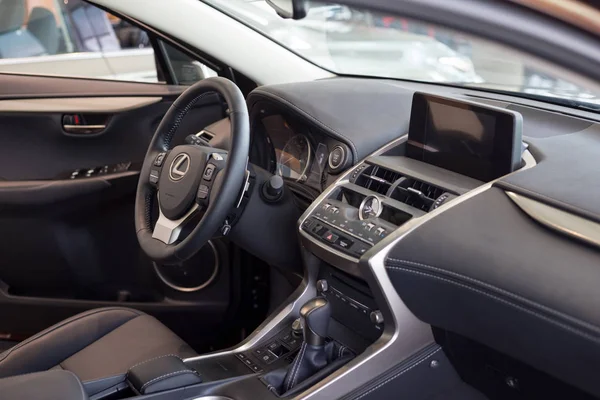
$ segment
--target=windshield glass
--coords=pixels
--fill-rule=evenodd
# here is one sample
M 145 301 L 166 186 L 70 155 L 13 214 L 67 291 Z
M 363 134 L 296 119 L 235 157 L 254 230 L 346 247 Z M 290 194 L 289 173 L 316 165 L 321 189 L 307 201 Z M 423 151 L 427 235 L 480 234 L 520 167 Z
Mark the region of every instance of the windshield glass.
M 531 61 L 521 53 L 475 37 L 469 36 L 434 25 L 406 18 L 351 8 L 337 4 L 312 1 L 307 17 L 298 21 L 281 19 L 264 0 L 203 0 L 255 29 L 311 62 L 339 75 L 361 75 L 469 86 L 518 93 L 574 106 L 582 105 L 595 109 L 600 106 L 600 98 L 579 86 L 562 77 L 560 71 L 540 62 Z

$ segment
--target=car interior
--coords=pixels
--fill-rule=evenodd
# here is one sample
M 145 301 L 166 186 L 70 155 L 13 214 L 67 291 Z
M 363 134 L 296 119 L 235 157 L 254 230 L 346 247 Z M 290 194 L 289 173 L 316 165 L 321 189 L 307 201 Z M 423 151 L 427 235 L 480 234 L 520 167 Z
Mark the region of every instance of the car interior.
M 0 166 L 0 399 L 118 400 L 370 399 L 592 399 L 600 396 L 600 319 L 596 305 L 600 303 L 600 216 L 597 153 L 600 146 L 600 120 L 593 107 L 575 108 L 502 92 L 421 82 L 344 75 L 320 80 L 259 85 L 243 73 L 187 46 L 171 35 L 145 26 L 155 51 L 157 74 L 164 84 L 0 72 L 0 123 L 3 142 Z M 12 28 L 0 35 L 0 49 L 16 51 L 15 39 L 32 55 L 57 53 L 57 39 L 45 31 L 56 31 L 52 12 L 37 6 L 25 26 L 25 8 L 1 9 L 9 3 L 0 0 L 0 25 Z M 219 74 L 184 86 L 170 67 L 174 53 L 181 63 L 193 57 Z M 114 12 L 125 22 L 142 25 L 136 19 Z M 280 1 L 269 1 L 282 16 Z

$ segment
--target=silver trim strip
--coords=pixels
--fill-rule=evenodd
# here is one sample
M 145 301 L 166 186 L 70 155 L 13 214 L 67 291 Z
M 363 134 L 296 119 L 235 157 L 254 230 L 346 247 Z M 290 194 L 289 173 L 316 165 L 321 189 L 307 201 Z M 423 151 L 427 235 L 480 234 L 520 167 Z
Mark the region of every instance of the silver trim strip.
M 106 128 L 106 125 L 63 125 L 63 128 L 66 130 L 102 130 Z
M 136 109 L 160 102 L 162 97 L 98 97 L 76 98 L 70 98 L 25 99 L 5 100 L 0 100 L 0 112 L 57 112 L 69 114 L 76 113 L 118 113 Z M 7 74 L 7 72 L 2 72 L 2 74 Z M 28 59 L 32 61 L 33 57 Z M 5 60 L 0 60 L 0 63 Z
M 533 219 L 543 225 L 549 228 L 581 241 L 595 246 L 600 247 L 600 224 L 595 222 L 545 204 L 507 190 L 506 194 L 519 208 Z

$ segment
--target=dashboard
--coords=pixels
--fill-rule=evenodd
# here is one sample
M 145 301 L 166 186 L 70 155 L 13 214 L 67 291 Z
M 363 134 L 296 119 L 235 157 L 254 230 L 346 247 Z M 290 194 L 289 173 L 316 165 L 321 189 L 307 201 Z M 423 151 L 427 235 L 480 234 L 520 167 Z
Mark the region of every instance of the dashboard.
M 600 303 L 600 217 L 600 187 L 597 183 L 597 156 L 600 152 L 600 121 L 596 114 L 503 95 L 488 94 L 480 91 L 405 82 L 348 78 L 277 85 L 255 89 L 248 98 L 253 127 L 253 162 L 295 183 L 314 188 L 319 193 L 300 217 L 297 227 L 303 246 L 326 265 L 370 284 L 386 321 L 398 322 L 404 306 L 421 321 L 477 341 L 594 395 L 600 395 L 600 386 L 594 372 L 600 367 L 600 316 L 595 311 Z M 340 170 L 331 171 L 328 162 L 335 145 L 342 145 L 349 159 Z M 459 105 L 470 113 L 448 117 L 443 107 L 423 105 L 423 99 Z

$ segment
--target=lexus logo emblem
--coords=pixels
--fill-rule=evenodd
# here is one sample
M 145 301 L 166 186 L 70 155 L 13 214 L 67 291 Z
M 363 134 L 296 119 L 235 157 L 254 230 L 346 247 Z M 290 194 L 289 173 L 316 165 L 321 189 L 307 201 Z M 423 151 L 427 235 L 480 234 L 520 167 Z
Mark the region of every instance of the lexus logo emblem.
M 169 174 L 170 178 L 174 181 L 178 181 L 182 179 L 188 171 L 190 167 L 190 156 L 184 153 L 180 153 L 182 154 L 177 155 L 172 162 L 169 170 Z

